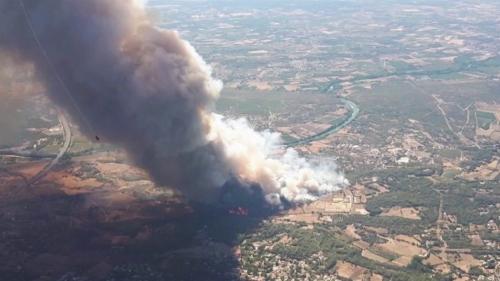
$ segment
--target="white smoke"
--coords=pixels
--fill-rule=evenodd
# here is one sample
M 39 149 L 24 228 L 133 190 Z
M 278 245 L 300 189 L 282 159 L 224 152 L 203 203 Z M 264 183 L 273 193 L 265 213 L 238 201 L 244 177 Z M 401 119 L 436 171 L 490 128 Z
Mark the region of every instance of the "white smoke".
M 280 134 L 275 132 L 267 131 L 258 132 L 251 127 L 245 119 L 231 119 L 212 113 L 212 130 L 206 138 L 221 146 L 227 159 L 234 169 L 233 173 L 243 182 L 254 182 L 260 185 L 270 203 L 280 203 L 278 198 L 282 197 L 292 202 L 300 202 L 316 200 L 321 196 L 335 191 L 348 184 L 347 179 L 341 174 L 337 172 L 336 165 L 333 159 L 327 159 L 312 161 L 300 156 L 298 152 L 292 148 L 285 148 Z

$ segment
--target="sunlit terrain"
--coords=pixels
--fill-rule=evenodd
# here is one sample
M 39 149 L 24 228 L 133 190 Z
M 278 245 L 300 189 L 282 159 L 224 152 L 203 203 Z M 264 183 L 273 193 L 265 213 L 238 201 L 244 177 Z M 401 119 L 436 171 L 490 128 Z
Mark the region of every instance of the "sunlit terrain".
M 495 280 L 500 277 L 500 42 L 500 4 L 493 1 L 197 1 L 148 0 L 146 11 L 156 27 L 176 31 L 194 47 L 224 86 L 218 98 L 213 98 L 210 86 L 202 87 L 214 102 L 192 112 L 213 112 L 231 120 L 246 118 L 250 137 L 242 139 L 236 125 L 228 136 L 217 130 L 222 140 L 233 139 L 235 144 L 259 143 L 244 153 L 229 145 L 214 146 L 216 163 L 232 164 L 212 202 L 201 202 L 191 186 L 199 186 L 198 175 L 203 174 L 202 184 L 213 185 L 226 170 L 218 167 L 213 174 L 197 167 L 207 159 L 189 162 L 185 158 L 165 164 L 167 173 L 138 156 L 143 152 L 122 144 L 143 143 L 143 134 L 127 136 L 127 141 L 114 141 L 115 134 L 93 133 L 106 123 L 88 126 L 80 115 L 55 104 L 49 91 L 29 61 L 18 62 L 9 53 L 0 52 L 0 269 L 0 280 L 38 281 L 291 280 L 461 280 Z M 195 167 L 186 179 L 169 181 L 169 177 L 184 167 Z M 199 74 L 209 86 L 219 83 L 202 69 Z M 189 149 L 192 145 L 175 140 L 171 151 Z M 146 96 L 163 80 L 145 79 L 151 83 Z M 213 129 L 212 119 L 202 114 L 203 125 Z M 257 138 L 272 144 L 251 142 Z M 241 184 L 248 193 L 238 192 Z M 294 170 L 290 176 L 283 167 Z

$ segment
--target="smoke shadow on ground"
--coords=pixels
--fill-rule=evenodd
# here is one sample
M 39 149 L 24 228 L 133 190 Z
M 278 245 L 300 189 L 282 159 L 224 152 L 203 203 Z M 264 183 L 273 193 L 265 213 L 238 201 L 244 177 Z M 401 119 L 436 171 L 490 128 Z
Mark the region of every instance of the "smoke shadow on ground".
M 194 281 L 199 280 L 239 280 L 239 263 L 235 247 L 241 234 L 248 233 L 257 227 L 262 220 L 273 212 L 268 210 L 256 212 L 233 213 L 228 205 L 187 204 L 175 198 L 167 198 L 137 199 L 126 204 L 98 205 L 89 204 L 89 194 L 68 195 L 59 190 L 57 186 L 43 184 L 18 193 L 14 199 L 10 195 L 7 201 L 4 192 L 0 192 L 0 280 L 35 281 L 124 281 L 141 280 L 145 281 L 186 280 Z M 109 191 L 97 195 L 102 197 L 116 196 L 115 191 Z M 34 190 L 50 190 L 50 192 L 39 192 Z

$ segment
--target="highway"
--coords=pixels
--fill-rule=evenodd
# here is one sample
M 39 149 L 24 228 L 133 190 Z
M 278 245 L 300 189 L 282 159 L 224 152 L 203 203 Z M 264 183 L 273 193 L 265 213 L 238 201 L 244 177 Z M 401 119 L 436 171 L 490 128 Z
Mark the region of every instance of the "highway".
M 30 179 L 29 178 L 27 186 L 31 186 L 35 184 L 45 177 L 50 171 L 53 167 L 57 165 L 61 158 L 66 154 L 70 147 L 72 138 L 72 135 L 68 120 L 65 115 L 61 112 L 59 112 L 58 117 L 60 123 L 63 128 L 64 143 L 55 158 L 50 161 L 47 165 L 45 165 L 43 169 Z

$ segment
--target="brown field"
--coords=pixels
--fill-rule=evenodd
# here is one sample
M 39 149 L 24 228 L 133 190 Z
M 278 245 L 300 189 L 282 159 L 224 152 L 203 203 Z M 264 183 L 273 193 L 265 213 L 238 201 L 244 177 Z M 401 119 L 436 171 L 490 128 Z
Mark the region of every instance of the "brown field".
M 392 261 L 392 263 L 398 266 L 405 267 L 409 265 L 411 263 L 412 257 L 406 256 L 402 256 Z
M 99 182 L 97 179 L 93 178 L 83 179 L 72 174 L 71 171 L 65 170 L 62 171 L 52 172 L 47 175 L 42 181 L 47 182 L 53 183 L 62 187 L 64 187 L 64 191 L 68 194 L 76 194 L 82 192 L 86 193 L 96 188 L 102 187 L 103 183 Z
M 341 261 L 337 263 L 336 268 L 336 272 L 340 277 L 348 279 L 355 281 L 362 281 L 364 276 L 368 271 L 367 269 L 363 267 L 357 266 L 348 262 Z
M 371 279 L 370 277 L 370 281 L 383 281 L 383 276 L 378 274 L 372 274 Z
M 414 208 L 409 208 L 393 207 L 388 210 L 384 211 L 381 215 L 382 216 L 392 216 L 399 217 L 416 220 L 420 220 L 421 218 L 419 215 L 420 211 Z
M 248 84 L 249 87 L 255 88 L 260 91 L 266 91 L 273 90 L 273 87 L 267 82 L 255 80 L 251 81 L 249 81 Z
M 463 178 L 470 181 L 479 180 L 490 180 L 488 181 L 495 180 L 500 174 L 500 163 L 499 159 L 496 159 L 491 162 L 487 164 L 481 166 L 477 168 L 473 171 L 469 173 L 465 173 L 463 174 Z
M 479 136 L 483 137 L 488 138 L 494 141 L 500 141 L 500 125 L 498 125 L 492 124 L 489 130 L 485 130 L 481 128 L 477 128 L 476 131 L 476 135 Z
M 390 261 L 389 260 L 385 258 L 380 256 L 373 253 L 368 250 L 363 250 L 362 252 L 362 256 L 368 259 L 381 263 L 390 263 Z
M 46 165 L 50 162 L 48 161 L 40 161 L 36 162 L 33 162 L 25 164 L 22 164 L 18 166 L 13 167 L 9 167 L 10 170 L 15 170 L 16 172 L 17 173 L 22 175 L 27 178 L 30 178 L 34 176 L 43 169 L 45 165 Z
M 470 268 L 476 266 L 480 266 L 482 262 L 478 260 L 471 255 L 469 254 L 460 254 L 453 256 L 454 260 L 453 265 L 457 267 L 466 272 L 469 272 Z
M 382 193 L 389 192 L 389 189 L 385 186 L 381 185 L 378 183 L 371 183 L 368 185 L 370 189 L 376 190 L 377 192 L 376 194 Z
M 315 141 L 317 142 L 313 142 L 305 147 L 304 147 L 307 151 L 309 153 L 313 154 L 317 154 L 321 152 L 323 150 L 330 148 L 331 146 L 323 141 Z
M 372 231 L 378 234 L 385 235 L 389 233 L 389 232 L 386 228 L 374 227 L 363 227 L 366 229 L 370 231 Z
M 297 213 L 299 214 L 290 214 L 276 218 L 276 220 L 281 222 L 285 221 L 296 222 L 304 222 L 309 224 L 316 223 L 320 222 L 318 214 L 308 213 L 301 213 L 303 214 Z
M 148 179 L 148 177 L 145 172 L 133 166 L 127 164 L 117 163 L 97 163 L 96 168 L 102 173 L 106 175 L 106 177 L 111 177 L 117 179 L 122 179 L 125 175 L 143 180 Z
M 450 273 L 451 269 L 450 265 L 449 265 L 445 263 L 438 265 L 433 268 L 437 269 L 435 270 L 444 274 Z
M 438 265 L 443 264 L 444 262 L 440 257 L 433 254 L 432 254 L 426 259 L 425 259 L 424 263 L 429 265 L 433 267 L 437 266 Z
M 411 236 L 403 235 L 396 235 L 394 239 L 400 241 L 408 243 L 412 245 L 421 246 L 421 243 L 419 239 Z
M 481 235 L 476 234 L 470 235 L 469 239 L 470 238 L 471 240 L 471 245 L 476 246 L 484 246 L 484 244 L 480 236 Z
M 381 244 L 377 244 L 377 248 L 378 247 L 389 252 L 395 253 L 396 254 L 402 256 L 410 257 L 410 260 L 413 256 L 425 254 L 425 250 L 424 249 L 417 246 L 412 245 L 406 242 L 400 241 L 398 241 L 394 239 L 390 239 L 385 243 Z
M 354 239 L 359 240 L 362 238 L 356 233 L 356 229 L 354 225 L 352 225 L 352 224 L 347 226 L 345 231 L 344 231 L 346 235 Z
M 475 104 L 479 111 L 489 112 L 494 114 L 497 120 L 500 120 L 500 104 L 492 104 L 481 102 L 479 102 Z
M 361 249 L 367 249 L 371 246 L 368 243 L 362 240 L 357 240 L 359 241 L 355 241 L 354 240 L 353 245 Z
M 339 277 L 347 279 L 354 281 L 362 281 L 366 280 L 375 281 L 381 281 L 384 279 L 381 275 L 370 272 L 369 270 L 363 267 L 352 264 L 344 261 L 339 261 L 336 266 L 336 272 Z

